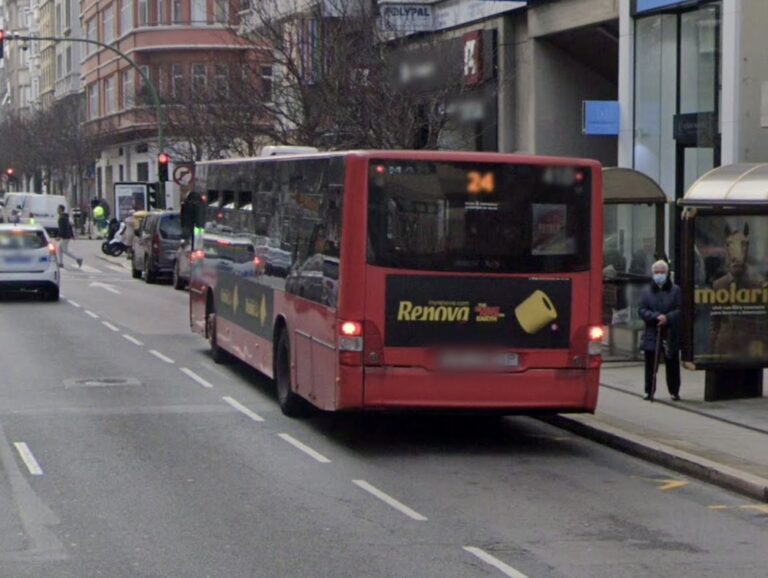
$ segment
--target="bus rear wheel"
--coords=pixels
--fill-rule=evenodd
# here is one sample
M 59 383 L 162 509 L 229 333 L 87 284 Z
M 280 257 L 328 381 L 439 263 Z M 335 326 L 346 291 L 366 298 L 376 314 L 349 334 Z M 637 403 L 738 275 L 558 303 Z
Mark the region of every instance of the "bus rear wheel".
M 289 338 L 286 331 L 282 331 L 277 342 L 277 348 L 275 360 L 275 377 L 278 403 L 283 414 L 289 417 L 306 417 L 312 412 L 312 408 L 309 403 L 293 391 L 291 378 L 290 349 Z

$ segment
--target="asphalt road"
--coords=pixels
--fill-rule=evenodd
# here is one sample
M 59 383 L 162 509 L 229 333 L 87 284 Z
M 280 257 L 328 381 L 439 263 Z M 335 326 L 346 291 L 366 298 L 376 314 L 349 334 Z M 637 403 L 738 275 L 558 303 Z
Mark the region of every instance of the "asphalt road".
M 130 279 L 129 271 L 96 258 L 97 243 L 78 242 L 73 248 L 87 255 L 82 271 L 67 263 L 60 304 L 21 299 L 0 301 L 0 574 L 0 578 L 45 577 L 485 577 L 766 577 L 768 565 L 768 507 L 632 458 L 531 419 L 409 415 L 320 415 L 305 421 L 290 420 L 279 413 L 269 381 L 241 365 L 215 366 L 204 341 L 187 330 L 187 293 Z

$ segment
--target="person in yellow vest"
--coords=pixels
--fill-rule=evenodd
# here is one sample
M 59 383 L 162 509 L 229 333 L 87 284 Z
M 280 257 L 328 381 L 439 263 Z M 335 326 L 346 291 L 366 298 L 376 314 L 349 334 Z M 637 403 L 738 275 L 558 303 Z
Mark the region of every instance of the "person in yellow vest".
M 97 235 L 100 235 L 106 224 L 105 213 L 103 206 L 99 204 L 94 207 L 92 214 L 94 223 L 96 227 Z

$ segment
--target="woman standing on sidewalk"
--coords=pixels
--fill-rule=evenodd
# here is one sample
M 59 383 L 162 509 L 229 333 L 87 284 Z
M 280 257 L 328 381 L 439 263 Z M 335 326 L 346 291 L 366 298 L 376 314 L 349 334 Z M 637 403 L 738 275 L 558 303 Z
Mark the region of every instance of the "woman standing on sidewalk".
M 669 265 L 661 259 L 652 265 L 652 273 L 653 279 L 650 285 L 643 293 L 639 309 L 639 314 L 646 324 L 641 346 L 645 356 L 645 400 L 653 400 L 653 382 L 658 359 L 664 358 L 667 386 L 672 399 L 678 402 L 680 386 L 679 333 L 681 298 L 680 288 L 673 283 L 669 276 Z M 660 335 L 662 343 L 656 343 Z

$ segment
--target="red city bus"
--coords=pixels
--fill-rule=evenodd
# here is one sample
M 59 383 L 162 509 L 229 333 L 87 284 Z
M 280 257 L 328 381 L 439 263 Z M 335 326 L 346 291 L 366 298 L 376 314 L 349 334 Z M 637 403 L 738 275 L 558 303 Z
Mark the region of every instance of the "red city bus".
M 602 224 L 601 169 L 596 161 L 487 153 L 391 151 L 366 151 L 204 162 L 197 165 L 195 194 L 204 205 L 197 213 L 190 279 L 190 318 L 192 330 L 207 338 L 216 359 L 230 354 L 276 380 L 279 404 L 286 415 L 300 415 L 312 406 L 326 410 L 415 408 L 432 409 L 476 409 L 529 413 L 539 411 L 593 412 L 596 405 L 601 358 Z

